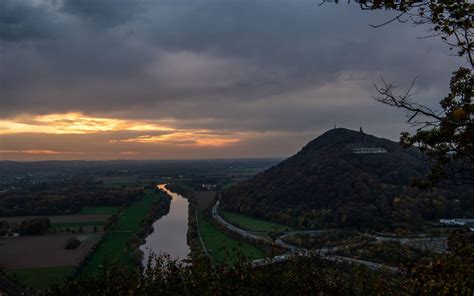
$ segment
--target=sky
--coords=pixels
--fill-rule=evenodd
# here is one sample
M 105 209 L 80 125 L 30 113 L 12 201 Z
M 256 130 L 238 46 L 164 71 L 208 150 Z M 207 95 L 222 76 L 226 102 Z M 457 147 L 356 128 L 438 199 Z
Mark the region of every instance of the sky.
M 394 14 L 384 11 L 363 11 L 355 4 L 320 3 L 311 0 L 0 0 L 0 160 L 133 159 L 167 159 L 257 157 L 284 157 L 292 155 L 308 142 L 334 126 L 358 129 L 362 126 L 366 132 L 394 140 L 398 139 L 401 131 L 410 130 L 403 113 L 375 101 L 375 87 L 381 77 L 404 90 L 416 77 L 415 100 L 434 106 L 447 94 L 450 75 L 462 62 L 437 38 L 420 38 L 428 35 L 428 27 L 414 27 L 409 23 L 392 23 L 379 29 L 369 26 L 387 21 Z

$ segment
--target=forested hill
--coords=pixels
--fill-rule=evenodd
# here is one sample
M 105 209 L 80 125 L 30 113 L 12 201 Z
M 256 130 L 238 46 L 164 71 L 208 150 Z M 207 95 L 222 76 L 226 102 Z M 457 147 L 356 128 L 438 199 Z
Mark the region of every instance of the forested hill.
M 339 226 L 360 227 L 394 227 L 398 224 L 406 224 L 400 215 L 412 215 L 415 220 L 407 224 L 419 223 L 423 219 L 433 219 L 453 212 L 449 193 L 437 190 L 431 193 L 421 192 L 407 186 L 411 178 L 423 174 L 427 168 L 422 154 L 415 149 L 402 149 L 398 143 L 356 131 L 339 128 L 328 131 L 308 144 L 298 153 L 266 171 L 223 192 L 222 206 L 230 210 L 247 213 L 256 216 L 260 216 L 303 227 Z M 420 213 L 424 201 L 433 203 L 433 200 L 441 202 L 438 212 Z M 361 148 L 379 148 L 387 153 L 353 153 Z M 417 201 L 413 203 L 410 199 L 416 197 Z M 408 210 L 404 204 L 409 204 Z

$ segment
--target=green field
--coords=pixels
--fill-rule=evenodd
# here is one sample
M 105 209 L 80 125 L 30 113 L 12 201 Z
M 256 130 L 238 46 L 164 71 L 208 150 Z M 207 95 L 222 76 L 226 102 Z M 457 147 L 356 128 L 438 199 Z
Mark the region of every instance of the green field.
M 106 206 L 102 206 L 100 207 L 86 207 L 82 208 L 78 215 L 105 215 L 109 214 L 111 215 L 117 213 L 120 208 L 121 207 Z
M 222 214 L 223 218 L 232 224 L 241 228 L 252 231 L 270 232 L 274 231 L 278 232 L 282 232 L 291 230 L 291 227 L 276 223 L 266 221 L 237 213 L 225 211 L 220 211 L 220 214 Z
M 247 260 L 253 260 L 265 257 L 264 251 L 250 244 L 234 239 L 230 237 L 207 221 L 202 212 L 198 210 L 198 219 L 199 227 L 204 244 L 214 260 L 218 262 L 233 263 L 237 261 L 242 254 Z
M 125 264 L 132 264 L 131 258 L 127 251 L 126 244 L 128 239 L 139 227 L 143 219 L 148 213 L 153 204 L 158 201 L 160 197 L 159 193 L 152 190 L 146 190 L 144 196 L 123 211 L 122 215 L 119 216 L 116 226 L 109 232 L 106 235 L 98 247 L 89 260 L 86 267 L 86 272 L 94 273 L 99 271 L 104 262 L 108 260 L 118 260 Z
M 55 229 L 70 228 L 75 228 L 91 226 L 100 226 L 104 224 L 104 221 L 85 221 L 83 222 L 71 222 L 57 223 L 53 223 L 51 224 L 51 228 Z
M 227 182 L 222 185 L 222 189 L 224 190 L 229 188 L 238 183 L 237 181 L 229 181 L 231 182 Z
M 14 273 L 22 283 L 26 284 L 29 287 L 40 290 L 48 287 L 53 284 L 62 282 L 69 276 L 73 274 L 75 267 L 71 266 L 67 266 L 65 267 L 53 267 L 35 268 L 23 269 L 15 270 Z

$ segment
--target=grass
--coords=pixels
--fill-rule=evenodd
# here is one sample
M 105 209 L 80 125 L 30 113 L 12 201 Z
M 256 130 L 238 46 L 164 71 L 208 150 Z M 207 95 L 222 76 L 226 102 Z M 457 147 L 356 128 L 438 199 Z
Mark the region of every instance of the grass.
M 104 263 L 109 260 L 114 261 L 116 260 L 127 265 L 132 265 L 131 257 L 127 249 L 126 243 L 128 239 L 134 232 L 138 230 L 144 217 L 145 217 L 153 204 L 158 201 L 160 197 L 159 193 L 152 190 L 146 190 L 143 197 L 124 210 L 124 212 L 119 217 L 117 223 L 113 229 L 106 234 L 104 238 L 90 258 L 86 267 L 86 272 L 93 273 L 98 272 Z
M 100 226 L 104 224 L 104 221 L 84 221 L 82 222 L 69 222 L 57 223 L 53 223 L 51 224 L 51 228 L 55 229 L 66 228 L 75 228 L 91 226 Z
M 229 188 L 238 183 L 237 181 L 229 181 L 231 182 L 227 182 L 222 185 L 222 189 L 224 190 Z
M 117 213 L 120 208 L 121 207 L 106 206 L 102 206 L 100 207 L 86 207 L 82 208 L 78 215 L 104 215 L 109 214 L 111 215 Z
M 230 263 L 235 263 L 242 254 L 247 260 L 253 260 L 263 258 L 265 255 L 264 251 L 250 244 L 231 238 L 222 231 L 213 225 L 207 220 L 202 212 L 198 210 L 198 219 L 199 227 L 203 241 L 208 251 L 216 262 Z
M 252 231 L 271 232 L 273 231 L 282 232 L 291 230 L 291 227 L 284 225 L 255 218 L 241 214 L 232 212 L 224 211 L 220 211 L 225 220 L 226 220 L 232 224 L 241 228 Z
M 13 272 L 16 274 L 17 278 L 31 288 L 39 290 L 44 289 L 56 283 L 60 283 L 64 281 L 67 277 L 73 274 L 75 267 L 71 266 L 67 266 L 65 267 L 54 267 L 34 268 L 14 270 Z

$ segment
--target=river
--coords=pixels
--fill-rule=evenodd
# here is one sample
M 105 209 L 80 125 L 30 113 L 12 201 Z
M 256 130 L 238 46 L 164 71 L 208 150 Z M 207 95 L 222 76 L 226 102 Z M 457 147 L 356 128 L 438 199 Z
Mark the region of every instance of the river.
M 165 184 L 158 185 L 158 187 L 172 197 L 169 213 L 153 223 L 154 230 L 146 239 L 146 243 L 139 248 L 144 252 L 143 266 L 146 266 L 150 253 L 157 255 L 168 254 L 171 259 L 185 259 L 189 253 L 190 249 L 187 243 L 188 219 L 188 210 L 189 202 L 184 197 L 165 188 Z

